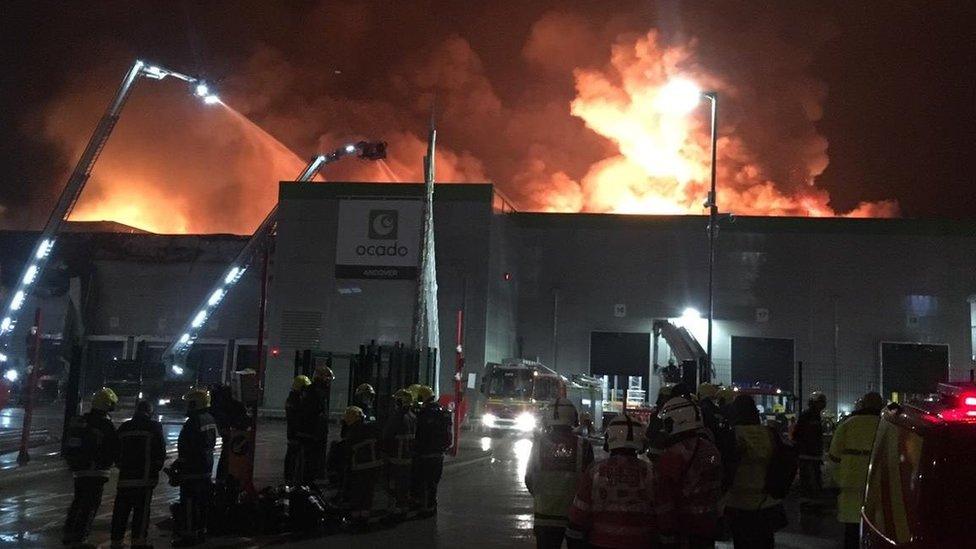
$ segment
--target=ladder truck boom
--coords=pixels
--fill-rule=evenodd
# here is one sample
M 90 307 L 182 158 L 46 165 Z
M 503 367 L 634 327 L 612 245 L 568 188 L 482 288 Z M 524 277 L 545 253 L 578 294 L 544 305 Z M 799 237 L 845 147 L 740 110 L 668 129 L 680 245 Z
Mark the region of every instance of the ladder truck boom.
M 3 304 L 3 315 L 0 319 L 0 348 L 6 347 L 34 283 L 38 281 L 48 261 L 59 230 L 75 205 L 89 178 L 97 160 L 119 119 L 123 108 L 137 80 L 141 77 L 156 80 L 172 77 L 188 83 L 192 93 L 208 104 L 219 103 L 219 98 L 211 92 L 206 83 L 201 79 L 136 60 L 127 72 L 106 111 L 98 123 L 58 199 L 33 248 L 23 271 Z M 6 355 L 0 352 L 0 361 L 6 359 Z
M 178 337 L 163 353 L 163 361 L 175 375 L 182 375 L 186 359 L 193 344 L 199 336 L 208 320 L 212 317 L 226 296 L 241 278 L 252 262 L 254 258 L 267 244 L 270 237 L 274 234 L 277 222 L 278 205 L 276 204 L 255 231 L 242 249 L 205 295 L 202 301 L 193 311 L 193 315 L 184 325 Z M 309 182 L 326 165 L 346 156 L 355 155 L 368 160 L 378 160 L 386 157 L 386 144 L 382 142 L 371 142 L 361 141 L 354 144 L 348 144 L 329 153 L 313 157 L 295 181 L 300 183 Z

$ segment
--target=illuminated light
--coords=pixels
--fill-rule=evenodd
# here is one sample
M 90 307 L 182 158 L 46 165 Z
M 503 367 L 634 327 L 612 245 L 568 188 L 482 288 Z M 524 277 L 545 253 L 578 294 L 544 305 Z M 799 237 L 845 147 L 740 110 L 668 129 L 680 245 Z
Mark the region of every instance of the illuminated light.
M 278 357 L 280 354 L 280 348 L 276 346 L 271 348 L 271 355 L 274 357 Z
M 24 276 L 23 282 L 25 285 L 29 285 L 33 283 L 36 278 L 38 271 L 37 265 L 30 265 Z
M 964 404 L 967 406 L 976 406 L 976 396 L 969 396 L 964 399 Z
M 0 362 L 6 362 L 8 359 L 7 355 L 0 353 Z
M 218 304 L 224 295 L 224 289 L 216 289 L 210 297 L 208 301 L 208 305 L 212 307 Z
M 180 337 L 179 341 L 180 343 L 185 344 L 189 342 L 190 338 L 191 337 L 189 333 L 185 333 Z
M 196 315 L 191 323 L 191 327 L 198 328 L 203 325 L 204 321 L 206 320 L 207 314 L 206 310 L 200 310 Z
M 4 377 L 8 382 L 13 383 L 17 381 L 19 377 L 19 373 L 14 369 L 9 369 L 4 373 Z
M 481 451 L 486 452 L 491 449 L 491 438 L 489 437 L 481 437 L 480 442 Z
M 10 327 L 13 321 L 12 321 L 11 317 L 6 317 L 1 321 L 0 322 L 0 332 L 5 331 Z
M 160 79 L 165 78 L 166 74 L 160 67 L 156 66 L 151 66 L 146 68 L 144 72 L 148 77 L 156 79 Z
M 143 393 L 141 390 L 138 394 L 138 399 L 141 400 L 145 397 L 143 397 Z
M 35 255 L 35 259 L 42 259 L 48 255 L 53 247 L 54 243 L 52 239 L 44 239 L 41 243 Z
M 684 309 L 682 313 L 681 319 L 686 321 L 693 320 L 697 320 L 701 318 L 701 314 L 697 309 L 690 307 Z
M 170 403 L 170 399 L 166 398 L 161 398 L 157 400 L 157 406 L 165 406 L 169 404 Z
M 210 96 L 209 90 L 208 86 L 204 83 L 199 83 L 195 88 L 195 92 L 198 97 L 205 98 Z
M 519 431 L 526 432 L 533 431 L 536 427 L 536 420 L 535 416 L 528 412 L 524 412 L 518 416 L 515 421 L 515 426 Z
M 16 292 L 13 298 L 10 306 L 11 310 L 17 311 L 21 308 L 25 300 L 26 294 L 22 289 Z
M 782 390 L 777 388 L 776 390 L 776 394 L 782 394 Z
M 220 103 L 220 98 L 216 95 L 211 94 L 203 98 L 203 102 L 208 105 L 211 105 Z
M 674 78 L 658 90 L 658 92 L 654 100 L 654 105 L 657 110 L 664 113 L 681 115 L 686 114 L 695 108 L 698 104 L 701 98 L 701 89 L 693 82 L 685 78 Z
M 356 149 L 355 145 L 351 144 L 347 145 L 346 144 L 345 151 L 348 153 L 354 153 Z
M 232 283 L 235 279 L 241 272 L 239 268 L 235 266 L 228 273 L 225 277 L 224 282 L 226 284 Z
M 184 369 L 181 367 L 177 365 L 173 365 L 171 368 L 172 373 L 179 376 L 184 374 Z
M 482 416 L 482 425 L 487 428 L 491 428 L 495 427 L 498 418 L 494 414 L 487 413 Z

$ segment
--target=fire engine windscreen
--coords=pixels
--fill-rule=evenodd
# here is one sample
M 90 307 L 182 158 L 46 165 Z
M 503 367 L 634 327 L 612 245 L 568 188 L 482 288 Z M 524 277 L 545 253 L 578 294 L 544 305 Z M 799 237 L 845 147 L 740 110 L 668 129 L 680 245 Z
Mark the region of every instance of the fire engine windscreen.
M 496 369 L 491 375 L 488 390 L 488 398 L 500 398 L 550 400 L 558 397 L 558 382 L 556 378 L 535 375 L 532 370 Z

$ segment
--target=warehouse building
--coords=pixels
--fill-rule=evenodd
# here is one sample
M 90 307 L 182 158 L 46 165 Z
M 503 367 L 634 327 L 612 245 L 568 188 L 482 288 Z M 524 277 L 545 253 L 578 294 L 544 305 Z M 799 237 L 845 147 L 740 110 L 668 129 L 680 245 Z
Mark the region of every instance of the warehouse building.
M 794 390 L 798 362 L 802 362 L 803 392 L 820 389 L 843 411 L 865 390 L 905 393 L 946 378 L 967 379 L 973 366 L 976 223 L 931 220 L 736 217 L 719 228 L 715 273 L 714 371 L 719 382 L 759 383 Z M 489 184 L 451 184 L 437 187 L 434 212 L 440 312 L 441 388 L 452 386 L 456 309 L 465 309 L 467 371 L 478 373 L 486 362 L 518 356 L 540 360 L 563 374 L 590 373 L 621 375 L 613 381 L 623 388 L 627 375 L 641 375 L 643 387 L 655 393 L 657 380 L 650 373 L 654 320 L 667 319 L 686 327 L 705 345 L 705 321 L 692 311 L 707 311 L 707 219 L 701 216 L 643 216 L 519 213 Z M 295 350 L 353 354 L 365 342 L 410 342 L 415 297 L 423 186 L 404 184 L 281 184 L 279 229 L 269 271 L 267 408 L 281 408 L 292 375 Z M 88 288 L 82 297 L 90 370 L 107 355 L 133 359 L 137 353 L 161 352 L 244 241 L 241 237 L 79 233 L 64 236 L 55 252 L 66 254 L 72 238 L 86 244 L 78 286 Z M 233 370 L 254 364 L 259 269 L 252 269 L 207 327 L 188 364 L 207 371 L 206 379 L 227 379 Z M 53 309 L 43 331 L 56 342 L 70 283 L 41 302 Z M 15 251 L 0 259 L 5 274 L 18 270 Z M 24 233 L 4 233 L 4 243 L 25 239 Z M 657 360 L 667 362 L 666 345 Z

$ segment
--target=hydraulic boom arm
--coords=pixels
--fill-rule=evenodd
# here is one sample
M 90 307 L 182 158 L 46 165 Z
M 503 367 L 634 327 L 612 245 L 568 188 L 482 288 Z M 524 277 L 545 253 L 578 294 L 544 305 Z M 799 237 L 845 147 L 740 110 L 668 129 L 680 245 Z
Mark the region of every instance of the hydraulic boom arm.
M 163 355 L 163 362 L 169 366 L 174 374 L 181 375 L 186 358 L 192 346 L 206 323 L 217 309 L 231 289 L 241 278 L 255 257 L 264 247 L 275 230 L 277 219 L 278 208 L 276 204 L 252 235 L 228 268 L 209 290 L 189 321 L 184 325 L 179 337 L 167 348 Z M 313 157 L 300 174 L 296 182 L 309 182 L 324 166 L 343 157 L 355 154 L 364 159 L 377 160 L 385 158 L 386 143 L 361 141 L 338 148 L 330 153 Z
M 219 103 L 219 98 L 211 93 L 206 83 L 199 79 L 137 60 L 129 69 L 108 108 L 100 120 L 68 180 L 35 245 L 20 277 L 3 305 L 3 315 L 0 319 L 0 349 L 7 345 L 32 286 L 39 278 L 47 263 L 59 229 L 74 207 L 90 176 L 98 158 L 119 119 L 122 110 L 136 81 L 141 77 L 160 81 L 168 76 L 182 80 L 190 84 L 191 91 L 208 104 Z M 7 356 L 0 352 L 0 362 Z

